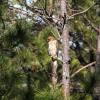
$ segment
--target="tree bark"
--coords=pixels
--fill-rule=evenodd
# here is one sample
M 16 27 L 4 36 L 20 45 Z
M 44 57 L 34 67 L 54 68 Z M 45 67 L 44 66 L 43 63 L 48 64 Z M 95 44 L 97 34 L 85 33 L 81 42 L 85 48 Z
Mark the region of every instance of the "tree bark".
M 94 99 L 92 100 L 100 100 L 100 33 L 99 31 L 97 38 L 97 52 L 96 61 L 95 72 L 95 76 L 94 74 L 95 78 L 94 91 L 93 96 L 94 94 Z M 100 27 L 99 25 L 99 29 L 100 31 Z
M 51 18 L 53 11 L 52 13 L 53 5 L 53 0 L 49 0 L 48 3 L 47 12 L 48 10 L 48 14 Z
M 69 69 L 69 28 L 68 28 L 66 16 L 67 16 L 66 4 L 66 0 L 60 0 L 61 13 L 61 17 L 63 21 L 63 27 L 62 32 L 63 42 L 62 40 L 63 46 L 63 64 L 62 68 L 63 66 L 62 79 L 62 84 L 63 92 L 64 100 L 69 100 L 70 90 L 69 84 L 70 80 Z
M 69 33 L 66 25 L 65 25 L 62 33 L 63 35 L 63 71 L 62 75 L 63 73 L 62 77 L 63 89 L 64 100 L 69 100 L 68 97 L 69 99 L 70 89 L 69 84 L 70 80 L 69 69 L 69 60 L 68 62 L 69 58 L 69 43 L 68 45 L 69 38 L 68 40 L 69 36 L 68 33 Z
M 57 66 L 58 68 L 57 60 L 54 60 L 53 62 L 53 59 L 51 63 L 52 67 L 52 81 L 53 89 L 55 89 L 57 82 Z

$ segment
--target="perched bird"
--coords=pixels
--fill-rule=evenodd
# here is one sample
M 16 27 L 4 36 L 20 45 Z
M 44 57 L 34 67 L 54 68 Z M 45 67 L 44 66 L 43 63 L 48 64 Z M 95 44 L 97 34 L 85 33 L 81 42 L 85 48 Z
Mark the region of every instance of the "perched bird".
M 47 40 L 48 44 L 48 52 L 51 57 L 52 57 L 52 61 L 53 60 L 57 59 L 57 55 L 58 47 L 58 41 L 54 38 L 56 37 L 50 36 L 49 36 Z

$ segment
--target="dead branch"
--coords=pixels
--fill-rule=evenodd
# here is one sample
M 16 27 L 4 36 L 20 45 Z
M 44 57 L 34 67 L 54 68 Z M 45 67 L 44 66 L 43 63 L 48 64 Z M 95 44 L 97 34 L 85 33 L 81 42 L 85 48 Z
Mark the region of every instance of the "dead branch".
M 83 16 L 86 21 L 88 22 L 89 26 L 91 26 L 91 28 L 93 28 L 98 34 L 100 31 L 91 21 L 87 18 L 88 17 Z
M 93 62 L 88 64 L 79 69 L 71 75 L 71 79 L 72 78 L 76 75 L 81 71 L 97 63 L 96 62 L 96 61 Z
M 74 14 L 68 17 L 70 18 L 67 19 L 73 19 L 75 16 L 80 15 L 85 13 L 92 8 L 95 4 L 94 2 L 90 7 L 80 12 Z

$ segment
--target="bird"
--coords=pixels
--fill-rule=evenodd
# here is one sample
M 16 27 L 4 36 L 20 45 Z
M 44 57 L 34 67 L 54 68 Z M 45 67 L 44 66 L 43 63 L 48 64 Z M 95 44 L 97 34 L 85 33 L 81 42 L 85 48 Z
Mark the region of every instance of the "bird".
M 48 52 L 52 59 L 55 60 L 57 59 L 57 55 L 58 47 L 58 42 L 56 38 L 52 36 L 50 36 L 47 38 L 48 46 Z

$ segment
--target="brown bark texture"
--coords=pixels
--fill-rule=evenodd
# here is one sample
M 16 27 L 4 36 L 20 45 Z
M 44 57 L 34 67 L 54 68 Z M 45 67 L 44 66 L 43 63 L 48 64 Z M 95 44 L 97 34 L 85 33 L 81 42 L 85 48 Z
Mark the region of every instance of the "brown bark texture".
M 57 66 L 58 68 L 57 60 L 52 61 L 52 65 L 51 63 L 52 67 L 52 81 L 53 89 L 55 89 L 57 82 Z
M 60 0 L 61 14 L 62 15 L 60 15 L 62 19 L 60 20 L 63 20 L 63 26 L 62 33 L 63 43 L 62 41 L 63 47 L 63 64 L 62 68 L 63 66 L 62 79 L 62 86 L 63 92 L 64 100 L 69 100 L 70 90 L 69 84 L 70 82 L 69 67 L 69 28 L 68 28 L 66 16 L 67 16 L 66 4 L 66 0 Z

